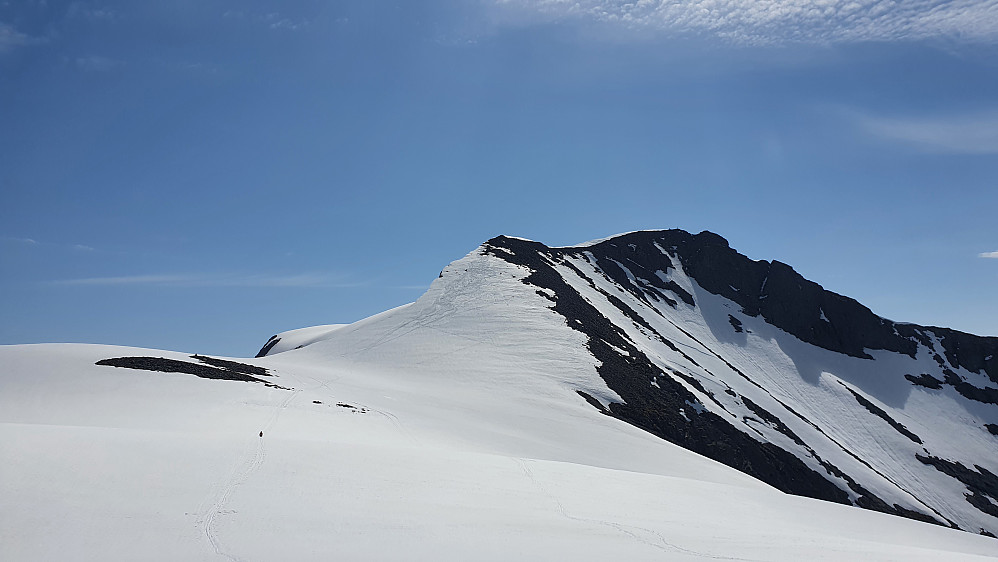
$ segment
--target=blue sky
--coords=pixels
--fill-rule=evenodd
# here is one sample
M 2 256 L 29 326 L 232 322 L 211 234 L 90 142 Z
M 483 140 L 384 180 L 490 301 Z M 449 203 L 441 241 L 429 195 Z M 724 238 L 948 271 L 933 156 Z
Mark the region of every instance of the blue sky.
M 349 322 L 416 299 L 444 266 L 499 233 L 564 245 L 635 229 L 668 228 L 716 231 L 753 259 L 779 259 L 829 289 L 853 297 L 888 318 L 998 336 L 998 253 L 998 189 L 998 2 L 842 0 L 640 2 L 527 0 L 297 1 L 221 1 L 69 2 L 17 0 L 0 5 L 0 343 L 81 342 L 124 344 L 239 356 L 251 355 L 275 332 L 316 324 Z

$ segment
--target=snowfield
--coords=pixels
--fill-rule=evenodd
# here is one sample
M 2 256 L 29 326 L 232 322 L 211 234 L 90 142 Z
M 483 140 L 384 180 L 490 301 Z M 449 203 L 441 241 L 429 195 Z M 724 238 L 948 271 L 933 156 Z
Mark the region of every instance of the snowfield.
M 270 370 L 259 382 L 211 379 L 185 374 L 95 364 L 111 357 L 155 357 L 195 364 L 204 361 L 176 352 L 82 344 L 0 345 L 0 559 L 5 560 L 589 560 L 978 560 L 998 558 L 998 542 L 991 538 L 829 502 L 787 495 L 745 474 L 666 441 L 596 409 L 578 390 L 604 405 L 622 400 L 602 379 L 582 333 L 568 328 L 541 290 L 521 282 L 530 271 L 477 250 L 450 265 L 419 301 L 347 326 L 330 325 L 286 333 L 266 358 L 232 360 Z M 816 415 L 832 415 L 837 407 L 828 395 L 853 400 L 847 388 L 878 394 L 840 371 L 829 370 L 803 401 L 823 399 Z M 824 456 L 846 465 L 853 461 L 835 450 L 832 438 L 859 447 L 892 449 L 856 424 L 825 440 L 794 427 Z M 794 356 L 793 341 L 742 318 L 771 364 Z M 907 475 L 875 467 L 892 479 L 933 492 L 932 473 Z M 941 420 L 937 430 L 918 424 L 915 414 L 903 423 L 922 437 L 944 435 L 957 421 Z M 730 354 L 742 367 L 758 357 L 734 343 Z M 683 359 L 648 345 L 657 362 L 679 364 Z M 692 311 L 685 310 L 687 332 L 706 339 Z M 920 408 L 919 389 L 912 392 L 905 410 Z M 885 479 L 882 493 L 900 495 Z M 680 279 L 701 299 L 694 281 Z M 706 398 L 698 407 L 717 408 Z

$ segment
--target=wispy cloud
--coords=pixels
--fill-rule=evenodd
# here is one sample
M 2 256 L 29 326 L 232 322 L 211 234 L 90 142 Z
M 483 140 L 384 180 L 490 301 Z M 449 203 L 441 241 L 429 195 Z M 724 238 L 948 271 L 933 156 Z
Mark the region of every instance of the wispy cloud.
M 75 65 L 80 69 L 89 72 L 109 72 L 124 66 L 125 63 L 122 61 L 101 56 L 91 55 L 89 56 L 79 57 L 75 59 Z
M 74 250 L 90 252 L 95 251 L 95 248 L 82 244 L 65 244 L 45 242 L 41 242 L 36 239 L 25 237 L 0 236 L 0 241 L 23 246 L 30 247 L 66 248 Z
M 987 258 L 998 259 L 998 251 L 991 251 L 993 252 L 988 252 L 980 253 L 979 256 L 981 258 Z
M 0 238 L 0 240 L 22 244 L 27 245 L 38 245 L 39 242 L 31 238 L 13 237 L 9 237 L 5 236 Z
M 80 18 L 93 21 L 113 21 L 119 19 L 120 15 L 116 10 L 105 6 L 101 7 L 91 6 L 87 5 L 82 2 L 74 2 L 67 8 L 66 17 L 71 18 Z
M 873 116 L 852 112 L 851 115 L 861 128 L 870 134 L 880 138 L 907 144 L 926 151 L 942 153 L 977 154 L 998 154 L 998 110 L 980 113 L 946 116 L 912 117 L 885 117 Z
M 265 25 L 271 29 L 276 30 L 298 31 L 307 28 L 312 22 L 305 18 L 300 18 L 296 19 L 287 17 L 278 12 L 271 12 L 264 14 L 247 12 L 240 10 L 230 10 L 223 13 L 223 19 L 238 21 L 242 21 Z
M 297 21 L 285 18 L 282 18 L 269 24 L 270 29 L 280 29 L 292 31 L 296 31 L 304 28 L 308 26 L 309 22 L 303 19 Z
M 739 43 L 823 43 L 906 40 L 945 37 L 973 41 L 995 41 L 998 37 L 998 0 L 814 0 L 493 0 L 503 9 L 516 12 L 519 20 L 534 18 L 552 19 L 579 18 L 675 33 L 711 34 Z
M 180 71 L 185 72 L 204 74 L 218 74 L 218 67 L 213 64 L 205 62 L 179 62 L 170 64 L 171 67 Z
M 4 54 L 18 47 L 29 45 L 42 42 L 42 39 L 30 36 L 24 33 L 19 31 L 12 25 L 0 22 L 0 55 Z
M 48 284 L 63 286 L 144 286 L 177 287 L 246 287 L 271 288 L 290 287 L 341 288 L 358 286 L 362 283 L 343 282 L 342 277 L 326 274 L 269 275 L 264 274 L 153 274 L 81 278 L 52 281 Z
M 58 285 L 88 285 L 97 286 L 120 285 L 164 285 L 188 283 L 195 279 L 190 276 L 182 275 L 135 275 L 131 276 L 103 277 L 83 278 L 53 281 L 49 284 Z

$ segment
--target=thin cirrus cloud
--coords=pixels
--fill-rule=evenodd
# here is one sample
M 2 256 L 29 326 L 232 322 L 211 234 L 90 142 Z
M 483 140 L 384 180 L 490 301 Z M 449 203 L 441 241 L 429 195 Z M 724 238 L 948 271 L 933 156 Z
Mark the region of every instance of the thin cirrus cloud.
M 209 274 L 147 274 L 139 275 L 81 278 L 53 281 L 49 282 L 50 285 L 64 286 L 147 286 L 170 287 L 224 287 L 271 288 L 290 287 L 341 288 L 358 286 L 362 284 L 344 282 L 335 276 L 322 274 L 273 275 Z
M 31 246 L 39 245 L 40 243 L 36 240 L 31 238 L 23 237 L 11 237 L 5 236 L 0 238 L 0 240 Z
M 902 143 L 927 152 L 959 154 L 998 154 L 998 110 L 980 113 L 951 116 L 907 117 L 882 117 L 853 113 L 852 117 L 861 129 L 873 136 L 886 140 Z
M 38 41 L 37 40 L 19 31 L 12 25 L 0 22 L 0 54 L 10 51 L 17 47 L 31 44 Z
M 0 242 L 13 244 L 25 247 L 44 248 L 66 248 L 79 251 L 88 252 L 93 252 L 96 248 L 82 244 L 62 244 L 58 243 L 42 242 L 32 238 L 22 237 L 0 236 Z
M 125 63 L 122 61 L 101 56 L 93 55 L 79 57 L 75 59 L 75 64 L 78 69 L 88 72 L 109 72 L 124 66 Z
M 905 40 L 946 37 L 967 41 L 993 41 L 998 39 L 998 0 L 815 0 L 494 0 L 499 7 L 516 13 L 519 20 L 535 18 L 550 20 L 576 17 L 668 32 L 710 34 L 738 43 L 828 43 Z
M 980 253 L 979 256 L 981 258 L 987 258 L 998 259 L 998 251 L 991 251 L 993 252 L 988 252 Z
M 120 18 L 120 13 L 107 7 L 99 7 L 87 6 L 80 2 L 74 2 L 67 8 L 66 15 L 67 18 L 81 18 L 93 21 L 112 21 Z
M 223 19 L 237 21 L 248 22 L 265 25 L 273 30 L 277 30 L 298 31 L 306 28 L 311 24 L 310 20 L 302 18 L 296 19 L 285 17 L 279 12 L 271 12 L 264 14 L 247 12 L 240 10 L 228 10 L 222 14 Z

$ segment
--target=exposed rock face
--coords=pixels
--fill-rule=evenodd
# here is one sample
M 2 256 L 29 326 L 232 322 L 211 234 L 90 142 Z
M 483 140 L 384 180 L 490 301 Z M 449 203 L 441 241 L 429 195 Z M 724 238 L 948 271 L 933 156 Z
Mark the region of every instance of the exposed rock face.
M 706 231 L 695 235 L 679 230 L 635 232 L 582 247 L 551 248 L 535 242 L 501 236 L 487 242 L 480 252 L 531 270 L 522 282 L 536 287 L 570 328 L 586 334 L 601 377 L 624 401 L 604 405 L 587 395 L 586 399 L 601 411 L 754 476 L 786 492 L 843 503 L 984 533 L 998 532 L 998 494 L 990 484 L 998 464 L 992 436 L 998 417 L 998 338 L 980 337 L 947 329 L 898 323 L 879 317 L 857 301 L 823 289 L 781 262 L 754 261 L 732 249 L 724 238 Z M 958 406 L 982 420 L 968 427 L 963 461 L 954 458 L 944 430 L 934 427 L 936 413 Z M 939 500 L 939 478 L 953 478 L 966 486 L 967 494 Z
M 179 373 L 188 374 L 207 379 L 252 382 L 258 382 L 274 388 L 284 388 L 257 377 L 263 376 L 268 377 L 272 376 L 268 370 L 262 367 L 195 354 L 192 358 L 201 362 L 197 363 L 159 357 L 135 356 L 111 358 L 96 361 L 97 365 L 166 373 Z
M 673 442 L 757 477 L 786 492 L 848 504 L 848 495 L 791 454 L 768 443 L 759 443 L 715 414 L 701 410 L 691 418 L 685 412 L 700 400 L 653 364 L 601 313 L 567 285 L 561 277 L 545 260 L 545 252 L 555 252 L 538 244 L 515 239 L 501 238 L 488 242 L 513 252 L 501 254 L 504 259 L 532 269 L 533 273 L 522 281 L 555 292 L 553 310 L 565 316 L 568 325 L 589 335 L 589 349 L 601 363 L 597 371 L 626 402 L 609 404 L 609 413 Z M 618 299 L 611 299 L 625 315 L 649 329 L 638 314 Z M 677 286 L 667 288 L 664 282 L 658 289 L 671 292 L 686 302 L 693 303 L 693 297 Z M 648 392 L 649 382 L 665 385 L 666 392 Z M 676 302 L 660 292 L 657 296 L 674 306 Z M 772 415 L 758 407 L 758 412 L 775 421 Z M 666 266 L 659 260 L 658 267 Z
M 255 358 L 265 357 L 271 350 L 276 345 L 281 341 L 281 337 L 275 335 L 270 338 L 255 356 Z

